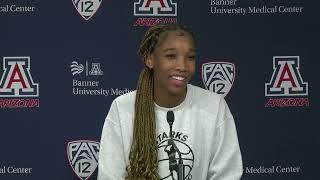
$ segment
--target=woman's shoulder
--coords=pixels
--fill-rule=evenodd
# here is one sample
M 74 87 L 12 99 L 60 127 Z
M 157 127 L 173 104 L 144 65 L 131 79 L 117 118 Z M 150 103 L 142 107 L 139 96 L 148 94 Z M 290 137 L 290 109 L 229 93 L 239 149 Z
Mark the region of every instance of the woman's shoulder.
M 136 94 L 136 90 L 129 92 L 125 94 L 121 95 L 117 97 L 116 97 L 114 101 L 119 102 L 128 102 L 133 100 L 134 102 Z
M 136 90 L 134 91 L 132 91 L 128 93 L 121 95 L 115 98 L 112 104 L 116 105 L 119 108 L 130 108 L 134 107 L 135 100 L 136 94 Z
M 194 99 L 205 102 L 208 101 L 212 102 L 213 100 L 220 101 L 223 97 L 220 95 L 214 92 L 204 89 L 200 87 L 189 84 L 188 87 L 190 87 L 192 90 L 192 94 L 194 98 L 192 99 Z
M 218 108 L 220 105 L 224 100 L 223 96 L 220 95 L 216 93 L 193 85 L 189 85 L 189 86 L 192 90 L 192 104 L 197 106 L 203 109 L 203 110 L 207 109 L 211 111 L 212 110 Z

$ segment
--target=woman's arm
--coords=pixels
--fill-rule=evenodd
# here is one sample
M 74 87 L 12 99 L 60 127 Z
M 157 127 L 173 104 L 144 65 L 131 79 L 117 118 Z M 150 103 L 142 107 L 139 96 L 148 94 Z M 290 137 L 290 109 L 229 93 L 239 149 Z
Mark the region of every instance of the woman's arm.
M 219 123 L 216 129 L 214 138 L 213 147 L 213 153 L 211 156 L 211 160 L 208 171 L 207 180 L 240 180 L 243 172 L 242 159 L 240 150 L 238 140 L 235 123 L 233 118 L 227 105 L 223 98 L 221 99 L 219 111 L 218 115 Z
M 119 114 L 116 101 L 113 101 L 108 114 L 106 118 L 104 126 L 102 132 L 100 146 L 98 166 L 98 180 L 123 180 L 125 176 L 125 167 L 126 169 L 125 160 L 124 149 L 122 137 L 121 129 L 119 121 Z

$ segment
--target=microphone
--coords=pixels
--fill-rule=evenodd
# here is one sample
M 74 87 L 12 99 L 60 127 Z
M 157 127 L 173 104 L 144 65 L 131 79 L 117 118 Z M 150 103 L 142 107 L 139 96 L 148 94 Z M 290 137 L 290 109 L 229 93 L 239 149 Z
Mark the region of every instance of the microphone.
M 174 121 L 174 115 L 173 111 L 168 111 L 167 114 L 167 121 L 170 127 L 171 129 Z
M 172 127 L 174 120 L 174 115 L 173 111 L 168 111 L 167 114 L 167 121 L 169 125 L 170 129 L 169 135 L 170 139 L 170 141 L 174 144 L 173 138 Z
M 177 171 L 178 169 L 177 175 L 178 173 L 178 180 L 184 180 L 184 176 L 185 174 L 184 170 L 184 166 L 182 158 L 181 153 L 175 144 L 173 140 L 172 127 L 174 120 L 174 115 L 173 111 L 168 111 L 167 114 L 167 121 L 170 127 L 170 139 L 172 143 L 172 145 L 178 154 L 179 158 L 178 164 L 178 168 Z

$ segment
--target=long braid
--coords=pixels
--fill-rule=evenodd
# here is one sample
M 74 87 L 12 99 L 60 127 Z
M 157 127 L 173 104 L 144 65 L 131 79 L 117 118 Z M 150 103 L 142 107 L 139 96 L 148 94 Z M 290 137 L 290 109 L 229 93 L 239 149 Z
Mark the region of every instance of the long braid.
M 133 139 L 129 156 L 129 164 L 126 169 L 127 171 L 127 180 L 159 180 L 158 167 L 158 157 L 157 159 L 158 150 L 156 142 L 156 126 L 153 93 L 153 70 L 145 67 L 140 74 L 137 86 L 135 105 L 134 127 L 133 132 Z M 144 62 L 148 55 L 152 53 L 159 42 L 161 36 L 164 32 L 171 31 L 177 31 L 177 30 L 190 33 L 191 35 L 193 34 L 184 27 L 174 24 L 170 24 L 168 25 L 159 25 L 151 27 L 146 33 L 141 43 L 138 53 L 142 58 Z
M 137 90 L 135 108 L 135 115 L 133 136 L 133 140 L 129 157 L 130 161 L 130 164 L 127 168 L 128 175 L 127 179 L 132 180 L 158 180 L 158 169 L 157 150 L 155 128 L 156 130 L 153 99 L 153 80 L 152 69 L 144 68 L 141 73 L 139 79 Z

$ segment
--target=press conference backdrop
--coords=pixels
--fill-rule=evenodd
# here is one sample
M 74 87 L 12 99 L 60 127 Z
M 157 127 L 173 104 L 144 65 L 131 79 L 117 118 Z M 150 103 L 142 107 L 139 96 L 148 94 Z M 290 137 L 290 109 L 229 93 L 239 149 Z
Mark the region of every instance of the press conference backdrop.
M 192 29 L 196 37 L 197 51 L 196 72 L 191 83 L 219 94 L 225 97 L 234 116 L 243 158 L 244 170 L 242 180 L 314 180 L 319 178 L 319 74 L 319 3 L 315 1 L 289 0 L 146 0 L 41 0 L 0 0 L 0 7 L 0 125 L 0 180 L 22 179 L 33 180 L 37 179 L 56 180 L 96 179 L 100 137 L 103 124 L 111 103 L 116 97 L 134 90 L 143 64 L 136 53 L 142 36 L 149 26 L 161 23 L 182 23 Z M 197 177 L 188 176 L 184 179 L 197 180 Z

